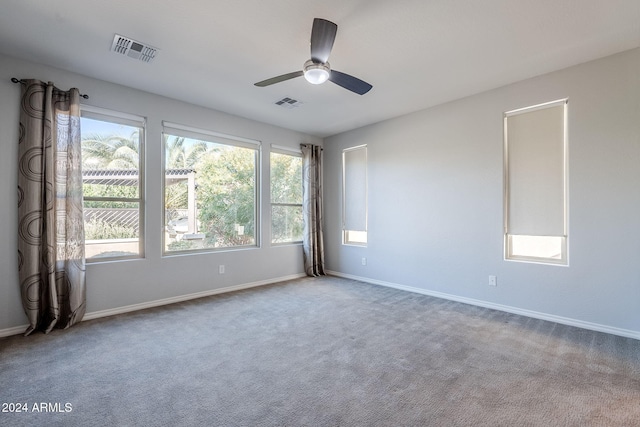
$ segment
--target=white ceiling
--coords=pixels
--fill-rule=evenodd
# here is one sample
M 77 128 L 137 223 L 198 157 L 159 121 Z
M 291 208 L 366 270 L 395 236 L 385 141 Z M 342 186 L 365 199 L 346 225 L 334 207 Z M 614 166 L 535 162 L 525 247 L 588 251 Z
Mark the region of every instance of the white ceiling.
M 523 79 L 640 46 L 640 0 L 200 0 L 54 0 L 3 0 L 0 6 L 0 52 L 10 55 L 283 127 L 323 137 L 446 102 Z M 300 69 L 309 56 L 309 40 L 313 17 L 326 18 L 339 26 L 330 61 L 332 67 L 370 82 L 374 89 L 361 97 L 329 82 L 316 87 L 299 78 L 261 89 L 252 83 Z M 153 63 L 143 63 L 109 51 L 115 32 L 161 49 Z M 285 109 L 273 104 L 285 96 L 304 102 L 299 108 Z

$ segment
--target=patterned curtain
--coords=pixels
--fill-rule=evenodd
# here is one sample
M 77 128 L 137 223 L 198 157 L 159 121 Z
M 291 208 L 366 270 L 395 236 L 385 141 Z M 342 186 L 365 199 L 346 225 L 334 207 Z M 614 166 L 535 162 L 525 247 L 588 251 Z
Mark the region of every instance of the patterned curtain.
M 39 329 L 47 333 L 54 327 L 66 328 L 80 321 L 84 315 L 86 306 L 84 244 L 84 227 L 83 223 L 79 92 L 76 88 L 66 92 L 37 80 L 23 80 L 20 116 L 18 183 L 18 239 L 19 273 L 22 303 L 30 324 L 24 335 Z
M 324 254 L 322 218 L 322 148 L 314 145 L 301 144 L 301 148 L 303 155 L 303 218 L 304 222 L 303 241 L 304 263 L 305 271 L 308 276 L 316 276 L 325 275 L 324 268 Z

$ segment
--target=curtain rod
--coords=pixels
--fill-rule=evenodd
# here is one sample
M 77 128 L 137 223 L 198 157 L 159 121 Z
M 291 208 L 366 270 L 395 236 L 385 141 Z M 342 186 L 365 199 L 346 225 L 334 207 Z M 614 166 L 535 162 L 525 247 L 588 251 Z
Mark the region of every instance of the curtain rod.
M 15 78 L 11 78 L 11 81 L 14 83 L 21 83 L 25 84 L 26 83 L 24 80 L 18 79 L 14 77 Z M 84 99 L 89 99 L 89 96 L 85 94 L 80 94 L 79 96 Z

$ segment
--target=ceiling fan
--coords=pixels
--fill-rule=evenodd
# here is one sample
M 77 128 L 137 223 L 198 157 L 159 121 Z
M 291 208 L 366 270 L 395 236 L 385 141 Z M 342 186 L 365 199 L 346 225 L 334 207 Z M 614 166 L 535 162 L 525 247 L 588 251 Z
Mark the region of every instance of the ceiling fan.
M 370 84 L 350 75 L 331 69 L 328 60 L 330 54 L 333 46 L 337 31 L 337 25 L 330 21 L 319 18 L 314 18 L 310 42 L 311 58 L 304 63 L 303 70 L 293 72 L 268 79 L 255 83 L 255 86 L 264 87 L 298 77 L 304 76 L 307 81 L 313 84 L 321 84 L 328 80 L 344 88 L 360 95 L 367 93 L 373 87 Z

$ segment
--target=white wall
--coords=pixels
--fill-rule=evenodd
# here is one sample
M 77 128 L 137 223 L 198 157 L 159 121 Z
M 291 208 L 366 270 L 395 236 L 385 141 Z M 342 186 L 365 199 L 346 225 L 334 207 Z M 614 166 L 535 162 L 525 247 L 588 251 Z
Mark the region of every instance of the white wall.
M 92 313 L 189 294 L 289 277 L 303 274 L 301 245 L 270 246 L 269 167 L 269 147 L 273 144 L 298 148 L 301 142 L 322 145 L 322 139 L 215 111 L 83 76 L 3 56 L 0 57 L 0 169 L 0 332 L 27 324 L 21 305 L 17 269 L 17 151 L 20 86 L 10 82 L 10 78 L 35 78 L 45 81 L 52 81 L 60 88 L 76 87 L 91 97 L 83 103 L 147 117 L 146 164 L 147 171 L 146 192 L 146 259 L 87 265 L 87 312 Z M 261 248 L 184 256 L 161 257 L 162 212 L 161 125 L 162 120 L 189 125 L 228 134 L 262 141 L 261 187 L 262 243 Z M 218 275 L 218 264 L 225 264 L 225 275 Z
M 523 312 L 640 338 L 640 49 L 630 51 L 486 92 L 430 109 L 330 137 L 324 140 L 325 166 L 325 239 L 328 270 L 393 286 L 409 287 L 427 293 L 443 293 L 456 298 Z M 568 97 L 569 101 L 569 267 L 503 261 L 503 125 L 502 112 Z M 369 245 L 365 248 L 341 245 L 341 149 L 362 144 L 368 144 L 369 202 Z M 488 287 L 488 275 L 497 275 L 498 287 Z M 361 257 L 367 257 L 367 266 L 361 266 Z

